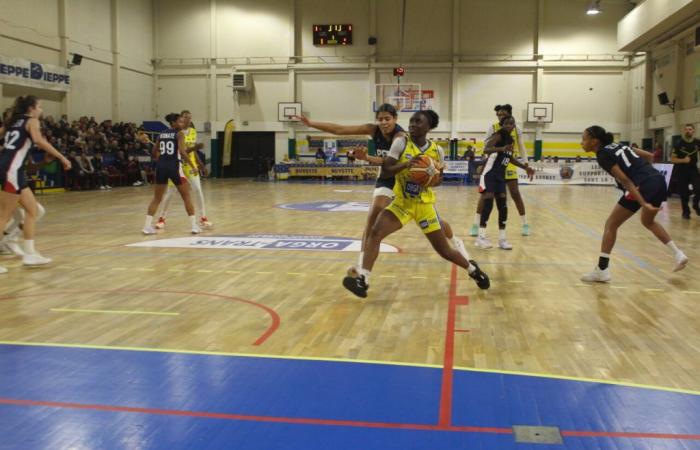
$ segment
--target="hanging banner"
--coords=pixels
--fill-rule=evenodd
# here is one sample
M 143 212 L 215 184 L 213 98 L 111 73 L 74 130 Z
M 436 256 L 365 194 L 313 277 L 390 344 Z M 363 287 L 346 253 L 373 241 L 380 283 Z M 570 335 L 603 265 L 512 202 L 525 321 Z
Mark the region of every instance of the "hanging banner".
M 443 174 L 452 174 L 467 175 L 469 172 L 469 161 L 453 160 L 445 160 L 444 163 L 444 169 Z
M 0 55 L 0 82 L 8 84 L 27 86 L 57 91 L 70 91 L 71 83 L 69 71 L 67 68 L 52 65 L 33 62 L 22 58 L 8 57 Z
M 616 185 L 615 179 L 604 170 L 595 162 L 567 163 L 538 163 L 530 164 L 536 171 L 534 179 L 531 182 L 524 170 L 518 168 L 519 184 L 554 185 L 568 184 L 579 185 Z M 663 174 L 666 180 L 667 185 L 669 184 L 673 166 L 673 164 L 653 164 L 654 168 Z

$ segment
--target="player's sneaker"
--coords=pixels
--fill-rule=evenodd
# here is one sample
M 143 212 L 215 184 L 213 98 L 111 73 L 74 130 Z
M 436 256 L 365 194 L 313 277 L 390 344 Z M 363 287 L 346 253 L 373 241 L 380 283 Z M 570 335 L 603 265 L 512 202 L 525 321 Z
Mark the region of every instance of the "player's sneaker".
M 597 265 L 592 272 L 586 274 L 581 277 L 581 281 L 588 282 L 596 282 L 605 283 L 611 281 L 611 275 L 609 269 L 601 270 Z
M 523 224 L 522 227 L 522 236 L 529 236 L 530 234 L 530 229 L 529 224 Z
M 0 274 L 4 274 L 8 272 L 8 270 L 4 267 L 0 266 Z
M 21 246 L 17 241 L 10 240 L 6 242 L 5 241 L 5 245 L 14 255 L 19 256 L 24 256 L 24 252 Z
M 145 235 L 152 235 L 156 234 L 156 230 L 151 226 L 147 226 L 149 227 L 145 227 L 142 229 L 142 233 Z
M 478 236 L 479 226 L 478 224 L 473 224 L 470 230 L 470 236 L 474 237 Z
M 491 243 L 487 238 L 478 236 L 475 241 L 475 245 L 480 248 L 484 249 L 488 249 L 492 248 L 492 244 Z
M 365 281 L 365 277 L 361 275 L 356 277 L 346 276 L 343 280 L 343 286 L 357 296 L 363 298 L 367 298 L 367 292 L 369 287 Z
M 202 230 L 199 226 L 195 224 L 192 228 L 191 230 L 191 234 L 198 234 L 202 232 Z
M 37 253 L 32 254 L 25 254 L 23 257 L 23 265 L 28 266 L 36 266 L 48 264 L 52 261 L 50 258 L 44 257 Z
M 484 273 L 479 267 L 475 260 L 469 260 L 469 262 L 475 269 L 473 272 L 469 273 L 469 277 L 473 279 L 476 283 L 479 288 L 485 290 L 490 288 L 490 280 L 487 274 Z
M 207 217 L 206 216 L 202 216 L 199 221 L 199 226 L 202 228 L 211 228 L 213 227 L 213 223 L 209 221 Z
M 687 256 L 682 252 L 678 252 L 675 257 L 675 265 L 673 271 L 674 272 L 680 271 L 680 270 L 684 269 L 688 262 L 689 261 Z
M 166 224 L 166 222 L 165 218 L 161 217 L 158 220 L 158 221 L 155 226 L 155 229 L 164 229 Z
M 512 250 L 513 248 L 513 246 L 505 239 L 499 239 L 498 244 L 499 248 L 503 249 L 504 250 Z

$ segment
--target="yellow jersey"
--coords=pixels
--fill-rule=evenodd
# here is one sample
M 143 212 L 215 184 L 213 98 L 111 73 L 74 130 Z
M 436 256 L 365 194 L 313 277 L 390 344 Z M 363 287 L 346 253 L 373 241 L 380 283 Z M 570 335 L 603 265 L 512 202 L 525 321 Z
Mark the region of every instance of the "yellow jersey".
M 191 148 L 196 144 L 197 140 L 197 130 L 193 127 L 189 127 L 185 132 L 185 145 L 187 149 Z M 199 171 L 183 163 L 183 169 L 185 173 L 188 177 L 199 176 Z M 188 155 L 193 167 L 198 168 L 197 160 L 196 151 L 191 151 Z
M 424 187 L 411 181 L 409 169 L 406 169 L 396 174 L 396 181 L 394 187 L 394 194 L 398 198 L 419 203 L 430 204 L 435 203 L 436 198 L 433 189 L 429 187 Z M 423 152 L 414 142 L 407 138 L 406 146 L 397 162 L 401 163 L 406 162 L 421 154 L 426 155 L 441 164 L 443 163 L 444 157 L 442 149 L 432 141 L 427 140 L 428 146 Z

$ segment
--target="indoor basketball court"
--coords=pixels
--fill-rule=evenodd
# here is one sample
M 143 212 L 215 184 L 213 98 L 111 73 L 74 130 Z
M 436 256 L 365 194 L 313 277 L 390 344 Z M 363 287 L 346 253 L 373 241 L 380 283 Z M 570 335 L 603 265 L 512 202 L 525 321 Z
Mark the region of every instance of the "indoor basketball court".
M 209 1 L 0 1 L 0 90 L 4 111 L 21 95 L 37 95 L 44 109 L 41 125 L 47 140 L 82 170 L 50 172 L 48 161 L 28 156 L 28 185 L 46 212 L 37 222 L 36 247 L 51 263 L 30 264 L 12 248 L 29 249 L 9 221 L 0 262 L 0 354 L 0 449 L 700 449 L 700 281 L 694 270 L 700 257 L 699 212 L 686 217 L 675 148 L 700 121 L 695 31 L 700 22 L 699 1 L 553 0 L 455 1 L 371 0 L 352 2 L 215 0 Z M 488 289 L 478 288 L 471 270 L 440 257 L 419 218 L 379 241 L 366 299 L 344 287 L 344 277 L 363 277 L 368 265 L 368 216 L 380 197 L 380 164 L 362 161 L 363 155 L 398 164 L 381 138 L 386 103 L 398 113 L 397 123 L 414 142 L 427 109 L 439 113 L 439 123 L 428 132 L 426 149 L 440 148 L 443 184 L 430 186 L 442 236 L 450 229 L 491 282 Z M 623 158 L 634 157 L 632 142 L 651 154 L 658 142 L 664 153 L 652 166 L 671 193 L 654 218 L 689 259 L 685 270 L 643 222 L 644 206 L 620 227 L 609 260 L 611 280 L 581 281 L 600 260 L 613 208 L 625 199 L 613 175 L 581 147 L 591 124 L 611 130 Z M 508 102 L 533 175 L 519 168 L 516 178 L 526 217 L 507 191 L 507 227 L 499 233 L 504 210 L 476 214 L 492 146 L 487 127 L 508 121 L 495 115 Z M 164 123 L 168 113 L 189 114 L 203 155 L 197 175 L 186 175 L 195 213 L 188 213 L 175 188 L 168 211 L 146 212 L 160 185 L 158 145 L 181 125 Z M 17 81 L 24 60 L 50 75 Z M 104 153 L 104 179 L 82 173 Z M 388 205 L 369 229 L 394 210 Z M 6 134 L 4 152 L 12 150 L 12 135 Z M 394 195 L 403 195 L 397 171 Z M 0 201 L 9 198 L 7 177 Z

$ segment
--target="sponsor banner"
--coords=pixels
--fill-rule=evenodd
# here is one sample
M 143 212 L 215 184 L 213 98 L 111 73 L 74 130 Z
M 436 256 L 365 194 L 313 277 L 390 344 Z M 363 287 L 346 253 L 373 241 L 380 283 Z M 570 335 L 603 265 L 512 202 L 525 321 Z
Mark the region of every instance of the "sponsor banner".
M 297 176 L 302 177 L 346 177 L 350 176 L 366 178 L 377 178 L 379 171 L 379 166 L 361 165 L 328 166 L 322 165 L 317 166 L 309 165 L 288 166 L 289 175 L 293 177 Z
M 71 83 L 69 71 L 67 68 L 52 65 L 33 62 L 22 58 L 8 57 L 0 55 L 0 82 L 10 84 L 28 86 L 45 89 L 60 91 L 70 91 Z
M 455 161 L 449 160 L 451 161 L 444 161 L 444 169 L 443 174 L 452 174 L 467 175 L 469 172 L 469 161 Z
M 616 185 L 615 179 L 604 170 L 595 162 L 567 163 L 538 163 L 530 165 L 536 170 L 535 178 L 531 182 L 524 170 L 518 168 L 519 183 L 524 184 L 547 185 L 559 185 L 563 184 L 584 185 Z M 667 185 L 670 181 L 673 165 L 671 164 L 654 164 L 654 167 L 658 170 L 665 176 Z
M 326 202 L 295 203 L 277 205 L 279 208 L 295 210 L 308 211 L 333 212 L 369 212 L 369 203 L 365 202 L 326 201 Z
M 243 235 L 219 236 L 209 237 L 197 236 L 169 239 L 150 240 L 127 245 L 131 247 L 164 248 L 226 249 L 231 250 L 285 250 L 359 252 L 361 248 L 361 240 L 339 237 L 291 235 L 245 234 Z M 398 248 L 382 243 L 380 247 L 380 252 L 387 253 L 398 253 Z

